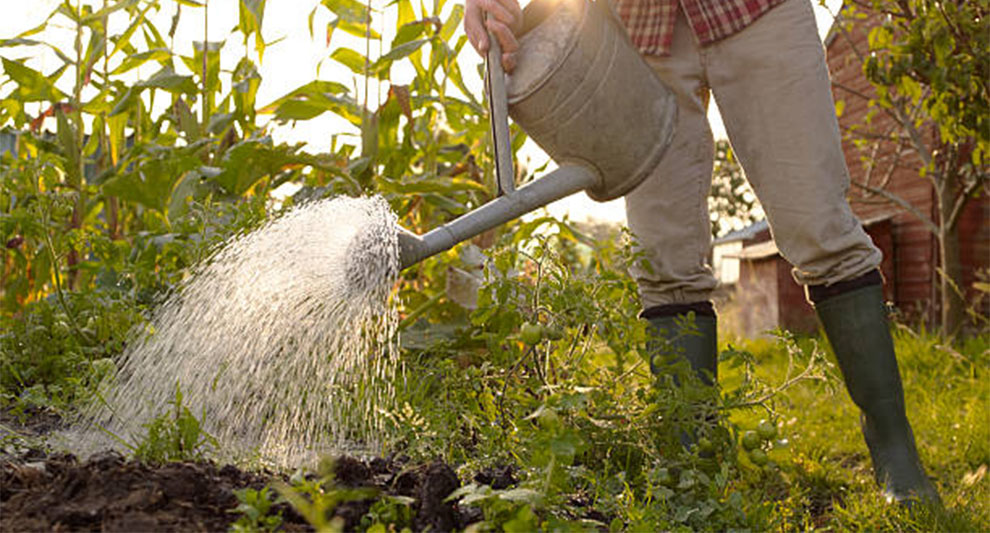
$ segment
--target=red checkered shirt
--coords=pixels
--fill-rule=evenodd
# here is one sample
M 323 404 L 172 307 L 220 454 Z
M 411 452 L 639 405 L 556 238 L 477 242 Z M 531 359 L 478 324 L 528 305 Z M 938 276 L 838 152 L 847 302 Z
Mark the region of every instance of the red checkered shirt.
M 706 45 L 729 36 L 743 29 L 783 0 L 613 0 L 613 4 L 618 15 L 624 24 L 635 46 L 645 55 L 667 55 L 670 50 L 679 3 L 699 43 Z

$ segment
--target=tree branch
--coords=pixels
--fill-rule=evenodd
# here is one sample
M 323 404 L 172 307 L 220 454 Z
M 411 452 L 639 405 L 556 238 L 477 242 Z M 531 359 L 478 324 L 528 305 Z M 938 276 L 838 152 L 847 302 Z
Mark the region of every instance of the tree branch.
M 832 79 L 832 86 L 847 92 L 853 95 L 861 98 L 867 101 L 874 99 L 872 97 L 862 92 L 852 88 Z
M 879 183 L 879 188 L 885 189 L 890 182 L 896 169 L 900 167 L 900 161 L 904 149 L 903 140 L 899 140 L 897 148 L 894 152 L 893 157 L 893 161 L 889 163 L 888 168 L 884 176 Z
M 850 48 L 856 56 L 860 63 L 863 64 L 865 60 L 865 56 L 863 54 L 858 48 L 856 44 L 845 25 L 840 22 L 838 16 L 833 15 L 834 27 L 837 27 L 850 46 Z
M 871 3 L 863 0 L 850 0 L 850 4 L 851 3 L 861 8 L 868 10 L 875 10 Z
M 908 0 L 897 0 L 897 3 L 901 10 L 901 16 L 908 20 L 913 20 L 915 17 L 914 13 L 911 10 Z
M 877 162 L 877 157 L 880 148 L 881 142 L 877 141 L 877 142 L 872 143 L 869 156 L 865 158 L 866 167 L 864 176 L 861 182 L 866 185 L 870 185 Z
M 914 216 L 931 232 L 937 236 L 939 230 L 936 224 L 909 202 L 899 196 L 884 189 L 877 188 L 857 181 L 850 182 L 856 186 L 878 195 L 897 205 Z
M 845 136 L 850 137 L 857 137 L 861 139 L 867 140 L 887 142 L 899 142 L 900 137 L 894 135 L 888 131 L 888 133 L 878 133 L 871 131 L 865 131 L 859 128 L 860 125 L 844 126 L 840 124 L 840 127 Z
M 913 121 L 910 116 L 903 108 L 903 101 L 891 99 L 890 113 L 906 132 L 912 144 L 925 166 L 931 168 L 933 172 L 936 171 L 932 167 L 932 154 L 925 144 L 921 134 L 915 126 Z
M 980 179 L 977 178 L 967 185 L 956 198 L 951 211 L 945 222 L 948 228 L 953 228 L 958 222 L 965 207 L 969 200 L 970 195 L 976 191 L 980 185 Z
M 922 160 L 926 166 L 930 166 L 931 162 L 931 156 L 920 134 L 915 127 L 912 119 L 909 113 L 903 110 L 903 102 L 891 99 L 891 107 L 881 107 L 881 109 L 904 129 Z M 832 85 L 837 88 L 863 99 L 870 101 L 875 99 L 866 94 L 853 88 L 833 80 Z M 866 137 L 870 134 L 860 134 Z

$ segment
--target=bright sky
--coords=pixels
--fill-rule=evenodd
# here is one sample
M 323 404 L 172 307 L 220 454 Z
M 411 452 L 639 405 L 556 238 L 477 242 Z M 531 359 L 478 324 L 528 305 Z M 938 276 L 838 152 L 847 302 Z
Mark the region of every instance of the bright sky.
M 335 31 L 329 47 L 325 46 L 326 26 L 332 17 L 326 9 L 318 9 L 314 21 L 314 38 L 310 37 L 306 19 L 319 0 L 268 0 L 262 29 L 266 42 L 273 43 L 266 50 L 260 69 L 263 80 L 259 90 L 258 103 L 263 105 L 316 78 L 340 81 L 362 89 L 362 84 L 347 70 L 327 58 L 332 50 L 342 45 L 363 51 L 364 41 Z M 238 0 L 208 0 L 209 29 L 208 36 L 210 41 L 228 40 L 221 54 L 222 68 L 231 71 L 243 54 L 243 43 L 229 31 L 237 24 Z M 0 0 L 0 39 L 9 38 L 38 25 L 59 4 L 61 0 Z M 276 140 L 307 143 L 310 151 L 320 151 L 329 149 L 332 134 L 353 131 L 343 121 L 325 114 L 315 119 L 297 122 L 293 127 L 282 127 L 275 132 Z M 624 223 L 624 208 L 621 200 L 598 204 L 582 194 L 552 204 L 548 209 L 554 215 L 570 214 L 572 219 L 580 220 L 588 218 Z M 203 40 L 203 9 L 185 7 L 175 39 L 175 49 L 182 54 L 191 54 L 192 41 Z M 38 54 L 37 49 L 20 47 L 0 49 L 0 54 L 10 58 L 34 57 L 28 64 L 49 74 L 62 63 L 52 54 Z M 66 19 L 59 17 L 61 29 L 37 36 L 67 51 L 72 49 L 73 39 Z M 478 95 L 481 91 L 481 81 L 474 72 L 480 58 L 469 52 L 462 55 L 461 62 L 466 84 Z M 530 142 L 519 155 L 520 162 L 533 167 L 543 164 L 547 156 Z M 394 15 L 387 11 L 384 16 L 376 19 L 374 26 L 382 35 L 385 43 L 391 42 L 391 25 Z M 167 1 L 163 10 L 153 17 L 159 28 L 168 29 L 175 7 L 175 1 Z M 820 35 L 824 35 L 833 20 L 827 9 L 816 2 L 815 7 Z M 709 117 L 716 137 L 725 137 L 724 128 L 714 104 Z M 404 71 L 398 65 L 393 70 L 393 82 L 402 84 L 411 78 L 410 67 Z M 133 72 L 137 79 L 148 77 L 158 69 L 157 64 L 148 64 Z M 831 10 L 836 11 L 842 0 L 825 0 Z M 83 0 L 98 7 L 103 5 L 102 0 Z M 445 8 L 445 16 L 457 0 L 450 0 Z M 386 4 L 386 0 L 372 0 L 375 7 Z M 122 28 L 112 28 L 111 32 L 119 32 Z M 372 86 L 372 95 L 380 91 Z M 68 92 L 71 87 L 60 87 Z

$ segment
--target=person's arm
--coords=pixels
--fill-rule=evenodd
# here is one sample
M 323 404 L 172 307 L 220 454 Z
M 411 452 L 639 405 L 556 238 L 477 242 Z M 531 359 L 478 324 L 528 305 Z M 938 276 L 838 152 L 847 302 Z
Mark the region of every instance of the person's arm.
M 511 72 L 515 65 L 515 53 L 520 47 L 515 35 L 521 30 L 523 21 L 522 12 L 517 0 L 465 0 L 465 16 L 464 27 L 469 40 L 476 51 L 483 56 L 487 53 L 489 46 L 489 31 L 496 38 L 501 46 L 503 67 L 506 72 Z M 486 22 L 485 18 L 486 12 L 492 15 Z

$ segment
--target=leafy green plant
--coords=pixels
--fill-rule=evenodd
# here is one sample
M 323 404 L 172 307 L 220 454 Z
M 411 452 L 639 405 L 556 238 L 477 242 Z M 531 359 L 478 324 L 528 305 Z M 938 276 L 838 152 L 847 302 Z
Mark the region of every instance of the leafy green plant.
M 137 459 L 153 463 L 163 463 L 175 461 L 187 461 L 202 460 L 208 451 L 217 447 L 217 441 L 203 430 L 201 423 L 183 403 L 183 398 L 180 387 L 177 383 L 175 398 L 170 404 L 170 411 L 163 413 L 146 424 L 147 433 L 138 441 L 130 446 Z
M 248 533 L 276 531 L 282 523 L 281 512 L 270 514 L 275 500 L 275 496 L 270 487 L 266 486 L 259 490 L 248 488 L 235 490 L 234 493 L 238 500 L 239 504 L 232 512 L 242 514 L 231 526 L 230 531 L 234 533 Z
M 334 511 L 341 503 L 372 498 L 378 491 L 368 488 L 353 489 L 334 486 L 333 460 L 325 459 L 321 463 L 315 475 L 306 476 L 301 469 L 292 475 L 289 484 L 278 482 L 274 484 L 275 489 L 283 499 L 311 525 L 319 533 L 330 533 L 343 531 L 344 523 L 340 517 L 334 516 Z
M 121 350 L 131 327 L 144 319 L 129 302 L 118 294 L 104 293 L 85 297 L 75 293 L 68 293 L 62 302 L 52 298 L 28 304 L 18 320 L 0 317 L 4 330 L 0 337 L 0 405 L 17 410 L 33 407 L 44 407 L 64 411 L 77 402 L 89 399 L 96 385 L 107 375 L 115 371 L 116 365 L 113 359 Z
M 380 532 L 408 532 L 412 526 L 413 514 L 412 505 L 415 499 L 404 496 L 382 495 L 371 507 L 368 512 L 361 518 L 360 526 L 371 533 Z
M 5 156 L 3 200 L 12 208 L 2 219 L 3 234 L 17 244 L 11 264 L 5 256 L 5 276 L 5 310 L 49 292 L 50 268 L 67 289 L 88 288 L 93 281 L 91 266 L 108 266 L 109 256 L 87 261 L 96 252 L 115 250 L 117 257 L 127 258 L 134 238 L 145 236 L 161 240 L 198 233 L 181 220 L 199 205 L 207 207 L 257 197 L 263 200 L 253 206 L 263 216 L 269 189 L 300 176 L 304 167 L 318 175 L 333 164 L 326 158 L 299 153 L 300 146 L 276 145 L 255 122 L 255 96 L 261 80 L 254 62 L 245 55 L 231 74 L 219 72 L 220 48 L 217 43 L 197 43 L 191 56 L 176 55 L 149 14 L 162 8 L 159 0 L 114 0 L 95 11 L 83 2 L 68 2 L 54 10 L 45 22 L 13 39 L 0 40 L 0 47 L 52 51 L 63 64 L 51 74 L 34 71 L 24 60 L 4 57 L 5 85 L 14 85 L 0 100 L 0 123 L 13 127 L 4 131 L 16 139 L 13 156 Z M 77 43 L 76 58 L 33 36 L 44 32 L 74 33 Z M 261 42 L 259 6 L 253 3 L 242 10 L 239 30 Z M 150 63 L 161 68 L 148 79 L 133 81 L 135 68 Z M 168 37 L 172 37 L 182 12 L 182 4 L 172 4 L 176 11 Z M 70 80 L 74 83 L 71 96 L 56 88 Z M 33 276 L 22 274 L 24 266 L 36 258 Z M 46 241 L 54 242 L 45 258 L 41 252 Z M 164 98 L 170 103 L 164 110 L 154 104 Z M 152 265 L 168 267 L 168 257 Z M 43 129 L 54 122 L 55 134 Z M 124 28 L 117 34 L 108 34 L 110 28 Z
M 538 491 L 527 488 L 493 489 L 489 486 L 471 483 L 456 490 L 448 496 L 448 501 L 457 501 L 459 505 L 480 507 L 484 514 L 484 525 L 492 530 L 515 531 L 533 531 L 539 527 L 539 518 L 534 512 L 534 507 L 538 508 L 543 505 L 543 498 Z M 475 530 L 481 529 L 476 525 Z

